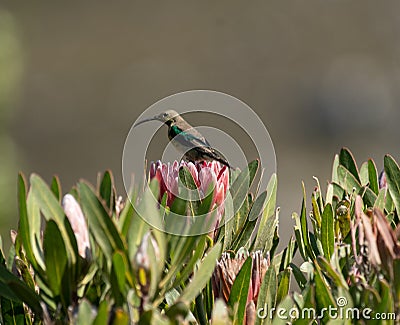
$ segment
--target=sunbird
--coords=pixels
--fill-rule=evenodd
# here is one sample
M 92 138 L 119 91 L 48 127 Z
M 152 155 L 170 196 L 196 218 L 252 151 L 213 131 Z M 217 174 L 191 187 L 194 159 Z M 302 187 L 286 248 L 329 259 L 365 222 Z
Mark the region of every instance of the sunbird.
M 217 161 L 230 168 L 231 166 L 218 150 L 214 149 L 203 135 L 182 118 L 175 110 L 167 110 L 159 115 L 139 121 L 133 126 L 135 127 L 143 123 L 155 120 L 160 121 L 168 126 L 168 137 L 176 149 L 182 153 L 186 160 L 194 162 L 197 161 Z

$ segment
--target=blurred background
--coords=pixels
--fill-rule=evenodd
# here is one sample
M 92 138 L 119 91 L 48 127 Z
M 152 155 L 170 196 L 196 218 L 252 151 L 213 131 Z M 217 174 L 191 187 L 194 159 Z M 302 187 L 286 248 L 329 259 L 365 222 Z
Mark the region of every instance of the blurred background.
M 125 138 L 133 122 L 147 107 L 167 95 L 190 89 L 212 89 L 228 93 L 244 101 L 257 112 L 267 127 L 275 145 L 278 167 L 278 203 L 281 207 L 280 232 L 286 243 L 292 226 L 291 212 L 301 210 L 301 181 L 305 180 L 309 195 L 315 186 L 312 176 L 318 176 L 324 188 L 330 176 L 333 158 L 343 145 L 351 149 L 359 164 L 371 156 L 382 169 L 383 154 L 390 153 L 399 161 L 400 45 L 400 1 L 299 1 L 291 2 L 279 0 L 246 2 L 242 1 L 154 2 L 119 1 L 118 4 L 106 1 L 87 2 L 59 1 L 24 2 L 1 0 L 0 5 L 0 233 L 4 242 L 9 242 L 9 228 L 17 226 L 16 180 L 18 171 L 39 173 L 49 183 L 53 174 L 59 175 L 65 192 L 81 177 L 95 182 L 97 172 L 112 169 L 122 196 L 121 156 Z

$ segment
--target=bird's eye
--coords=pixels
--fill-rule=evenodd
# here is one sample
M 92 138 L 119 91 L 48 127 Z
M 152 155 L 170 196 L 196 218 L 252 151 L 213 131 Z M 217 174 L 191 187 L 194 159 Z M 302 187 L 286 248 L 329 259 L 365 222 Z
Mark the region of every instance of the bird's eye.
M 167 117 L 168 115 L 168 113 L 163 113 L 163 117 Z

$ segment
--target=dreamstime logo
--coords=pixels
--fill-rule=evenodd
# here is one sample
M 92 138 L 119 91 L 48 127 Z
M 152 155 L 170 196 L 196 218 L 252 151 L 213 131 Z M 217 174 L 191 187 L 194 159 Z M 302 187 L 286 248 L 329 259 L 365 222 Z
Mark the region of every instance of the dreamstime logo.
M 224 156 L 231 166 L 244 170 L 250 161 L 246 158 L 245 151 L 239 144 L 241 139 L 235 139 L 235 131 L 231 137 L 224 128 L 228 124 L 245 133 L 248 138 L 256 149 L 262 171 L 260 182 L 260 188 L 265 189 L 271 175 L 276 172 L 276 158 L 273 144 L 267 129 L 258 116 L 250 107 L 238 99 L 229 95 L 220 92 L 204 90 L 195 90 L 175 94 L 162 99 L 147 108 L 132 125 L 126 139 L 123 152 L 122 163 L 123 180 L 125 188 L 128 194 L 132 184 L 132 175 L 138 176 L 143 175 L 144 169 L 148 175 L 148 149 L 159 135 L 157 131 L 161 128 L 167 128 L 159 121 L 144 123 L 134 127 L 140 121 L 158 116 L 169 109 L 178 112 L 183 118 L 192 120 L 194 129 L 202 134 L 215 149 Z M 192 216 L 176 214 L 169 210 L 165 212 L 164 225 L 157 222 L 150 216 L 143 212 L 138 211 L 141 217 L 153 227 L 177 235 L 196 235 L 213 231 L 211 227 L 204 227 L 204 220 L 209 214 Z M 228 190 L 223 204 L 225 212 L 224 223 L 233 217 L 245 199 L 248 191 L 240 191 L 241 195 L 237 196 L 233 199 L 231 194 Z M 163 149 L 161 154 L 156 158 L 167 164 L 182 160 L 184 156 L 171 145 L 172 140 Z M 176 197 L 186 200 L 197 200 L 202 198 L 195 195 L 188 188 L 184 191 L 178 191 L 172 188 L 168 189 Z M 205 125 L 198 125 L 193 117 L 200 115 L 203 119 Z M 244 183 L 248 190 L 251 184 L 249 175 L 247 175 Z M 211 121 L 221 127 L 212 127 L 207 124 Z M 167 130 L 160 130 L 166 137 Z M 158 198 L 153 196 L 154 201 L 158 203 Z M 148 181 L 144 185 L 148 187 Z M 160 209 L 164 209 L 161 205 Z
M 318 311 L 314 308 L 306 307 L 300 310 L 296 307 L 288 309 L 280 307 L 276 308 L 269 308 L 268 304 L 257 310 L 257 316 L 261 319 L 265 319 L 267 318 L 272 319 L 277 318 L 285 320 L 308 319 L 322 319 L 324 318 L 346 320 L 357 320 L 361 319 L 368 320 L 396 320 L 396 314 L 388 312 L 386 313 L 374 313 L 371 308 L 365 308 L 361 309 L 348 306 L 348 301 L 346 297 L 341 296 L 337 298 L 336 303 L 337 307 L 331 306 L 325 307 Z
M 347 305 L 348 303 L 347 299 L 344 297 L 342 296 L 338 298 L 337 301 L 337 306 L 339 307 L 343 307 Z

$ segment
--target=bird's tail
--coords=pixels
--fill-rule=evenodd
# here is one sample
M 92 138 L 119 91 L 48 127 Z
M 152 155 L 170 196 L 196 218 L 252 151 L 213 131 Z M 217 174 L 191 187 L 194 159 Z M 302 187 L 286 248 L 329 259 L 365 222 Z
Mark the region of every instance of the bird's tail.
M 213 149 L 212 150 L 209 154 L 209 157 L 214 160 L 217 161 L 226 166 L 230 169 L 234 169 L 229 163 L 223 155 L 223 154 L 218 151 L 219 150 Z

